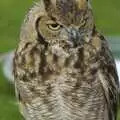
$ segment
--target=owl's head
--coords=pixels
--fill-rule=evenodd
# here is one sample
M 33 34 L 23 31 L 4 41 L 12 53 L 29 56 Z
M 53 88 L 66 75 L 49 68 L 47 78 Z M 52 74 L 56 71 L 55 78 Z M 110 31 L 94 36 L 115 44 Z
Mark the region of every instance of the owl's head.
M 21 34 L 24 40 L 25 40 L 27 36 L 28 41 L 29 40 L 39 40 L 42 44 L 47 43 L 52 45 L 53 44 L 60 44 L 72 46 L 77 46 L 83 43 L 84 42 L 84 38 L 85 36 L 89 36 L 92 32 L 94 25 L 93 17 L 91 8 L 88 0 L 42 0 L 34 6 L 29 13 L 25 21 L 25 23 Z M 25 34 L 26 32 L 26 36 Z

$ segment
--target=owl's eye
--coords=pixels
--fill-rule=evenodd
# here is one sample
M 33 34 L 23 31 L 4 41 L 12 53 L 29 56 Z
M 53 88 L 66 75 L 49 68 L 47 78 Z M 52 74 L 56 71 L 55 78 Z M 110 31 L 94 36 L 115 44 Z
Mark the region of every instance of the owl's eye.
M 62 26 L 56 23 L 51 23 L 53 24 L 48 24 L 48 28 L 54 31 L 58 31 L 61 27 Z

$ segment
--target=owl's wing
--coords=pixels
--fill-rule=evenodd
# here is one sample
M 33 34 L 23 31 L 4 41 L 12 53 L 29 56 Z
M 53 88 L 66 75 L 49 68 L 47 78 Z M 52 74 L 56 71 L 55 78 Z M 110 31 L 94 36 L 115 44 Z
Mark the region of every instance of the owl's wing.
M 117 71 L 114 59 L 113 58 L 112 54 L 108 46 L 108 44 L 104 37 L 101 35 L 98 37 L 101 39 L 102 43 L 102 48 L 100 54 L 101 59 L 101 63 L 100 70 L 102 72 L 99 72 L 99 76 L 101 81 L 104 92 L 105 97 L 107 102 L 107 110 L 109 114 L 108 119 L 111 120 L 116 120 L 117 114 L 118 97 L 119 95 L 119 79 L 117 73 Z

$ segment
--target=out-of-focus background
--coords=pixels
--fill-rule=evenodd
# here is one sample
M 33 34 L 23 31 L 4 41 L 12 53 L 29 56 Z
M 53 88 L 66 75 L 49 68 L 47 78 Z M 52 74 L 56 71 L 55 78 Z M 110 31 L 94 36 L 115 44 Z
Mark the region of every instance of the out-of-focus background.
M 11 70 L 11 66 L 10 66 L 12 55 L 13 54 L 7 54 L 12 52 L 11 51 L 15 49 L 19 40 L 19 35 L 20 27 L 25 15 L 30 7 L 33 3 L 35 1 L 31 0 L 0 0 L 0 57 L 0 106 L 0 120 L 22 120 L 22 118 L 19 113 L 18 110 L 17 104 L 14 92 L 14 88 L 12 84 L 12 82 L 8 82 L 8 78 L 13 79 L 11 75 L 10 76 Z M 120 56 L 120 24 L 119 26 L 120 20 L 120 0 L 92 0 L 92 2 L 93 10 L 97 26 L 97 27 L 101 33 L 103 33 L 108 39 L 117 62 L 118 69 L 120 69 L 120 62 L 119 64 Z M 120 120 L 120 111 L 118 114 L 118 120 Z M 5 55 L 1 54 L 3 53 L 7 53 Z

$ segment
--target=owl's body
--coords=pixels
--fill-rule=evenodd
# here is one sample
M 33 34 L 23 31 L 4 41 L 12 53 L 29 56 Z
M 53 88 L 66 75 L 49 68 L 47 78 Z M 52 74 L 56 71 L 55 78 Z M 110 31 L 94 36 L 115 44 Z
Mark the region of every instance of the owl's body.
M 98 33 L 95 28 L 92 15 L 91 8 L 89 8 L 88 2 L 85 0 L 41 0 L 30 12 L 22 28 L 21 36 L 20 38 L 21 40 L 18 47 L 16 51 L 14 63 L 14 71 L 16 90 L 20 104 L 21 112 L 26 120 L 116 120 L 118 95 L 118 77 L 116 72 L 116 68 L 110 51 L 107 43 L 103 36 Z

